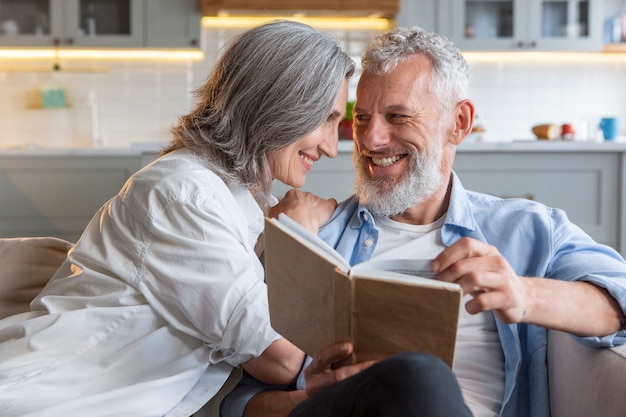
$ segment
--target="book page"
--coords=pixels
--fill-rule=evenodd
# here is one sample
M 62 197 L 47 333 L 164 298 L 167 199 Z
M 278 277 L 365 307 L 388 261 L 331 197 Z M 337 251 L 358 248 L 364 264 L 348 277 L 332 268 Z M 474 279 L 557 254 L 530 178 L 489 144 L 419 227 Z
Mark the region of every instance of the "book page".
M 283 213 L 281 213 L 278 218 L 279 226 L 283 226 L 283 228 L 287 228 L 293 236 L 325 259 L 335 264 L 344 272 L 347 272 L 351 269 L 349 263 L 336 251 L 328 244 L 316 235 L 311 232 Z
M 350 272 L 352 276 L 390 280 L 409 283 L 419 283 L 422 285 L 434 287 L 447 287 L 451 289 L 459 288 L 459 284 L 440 281 L 433 279 L 435 275 L 430 268 L 431 259 L 383 259 L 364 262 L 353 266 Z

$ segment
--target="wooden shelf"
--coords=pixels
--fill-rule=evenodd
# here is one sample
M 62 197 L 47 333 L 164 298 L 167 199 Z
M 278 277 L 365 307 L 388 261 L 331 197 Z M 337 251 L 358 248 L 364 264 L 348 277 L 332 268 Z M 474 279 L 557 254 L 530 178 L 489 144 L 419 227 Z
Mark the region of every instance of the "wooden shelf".
M 272 12 L 277 13 L 304 13 L 310 15 L 316 15 L 321 14 L 326 15 L 349 16 L 347 15 L 363 16 L 375 14 L 381 17 L 395 18 L 399 10 L 399 0 L 300 0 L 296 1 L 290 0 L 201 0 L 201 7 L 203 16 L 215 16 L 218 12 L 223 11 L 241 14 L 243 12 L 251 13 L 260 11 L 264 13 Z

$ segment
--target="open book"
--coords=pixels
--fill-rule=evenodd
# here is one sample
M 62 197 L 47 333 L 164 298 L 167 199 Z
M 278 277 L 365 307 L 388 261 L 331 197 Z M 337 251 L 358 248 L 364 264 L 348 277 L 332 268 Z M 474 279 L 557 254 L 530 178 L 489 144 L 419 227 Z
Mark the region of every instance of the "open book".
M 280 215 L 279 220 L 266 218 L 265 233 L 265 265 L 271 322 L 274 329 L 309 355 L 313 355 L 321 348 L 340 341 L 352 341 L 355 349 L 349 363 L 381 358 L 407 350 L 423 351 L 435 355 L 452 367 L 462 292 L 460 285 L 434 280 L 429 266 L 430 260 L 416 259 L 373 261 L 365 262 L 352 267 L 329 245 L 285 215 Z

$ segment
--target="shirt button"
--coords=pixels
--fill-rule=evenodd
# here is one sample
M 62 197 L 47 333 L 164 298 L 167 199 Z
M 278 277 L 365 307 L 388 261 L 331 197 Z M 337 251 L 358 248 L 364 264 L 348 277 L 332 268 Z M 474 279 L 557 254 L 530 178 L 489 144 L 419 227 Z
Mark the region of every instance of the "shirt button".
M 366 239 L 364 243 L 366 244 L 364 245 L 368 247 L 371 246 L 373 244 L 373 240 L 371 239 Z
M 367 214 L 363 214 L 363 217 L 364 221 L 369 222 L 369 215 Z

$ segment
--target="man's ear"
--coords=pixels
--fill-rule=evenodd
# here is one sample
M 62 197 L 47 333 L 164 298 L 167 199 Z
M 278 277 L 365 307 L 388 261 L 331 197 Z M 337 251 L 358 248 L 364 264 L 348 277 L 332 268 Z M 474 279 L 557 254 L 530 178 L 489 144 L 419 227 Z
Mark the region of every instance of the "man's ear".
M 471 133 L 473 125 L 475 108 L 473 102 L 467 98 L 458 102 L 454 110 L 454 127 L 449 140 L 452 144 L 458 145 Z

